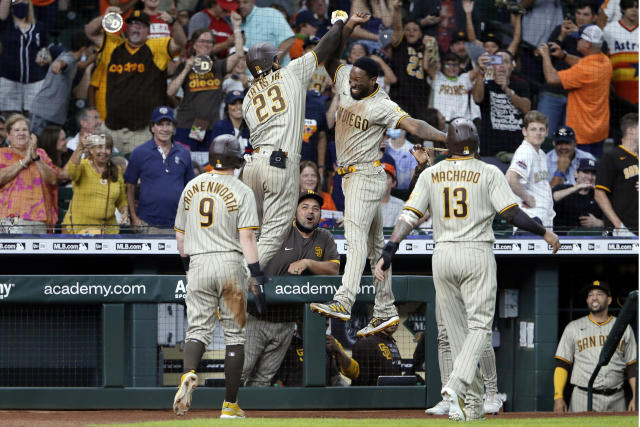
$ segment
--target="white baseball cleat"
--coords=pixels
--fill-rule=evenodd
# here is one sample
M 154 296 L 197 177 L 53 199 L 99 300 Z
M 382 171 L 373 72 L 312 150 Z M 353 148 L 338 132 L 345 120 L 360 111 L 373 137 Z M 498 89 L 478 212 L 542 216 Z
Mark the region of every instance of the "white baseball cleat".
M 198 380 L 197 375 L 192 371 L 182 375 L 180 386 L 174 397 L 173 410 L 176 415 L 181 416 L 189 410 L 193 391 L 197 388 Z
M 432 407 L 425 410 L 425 413 L 431 415 L 445 415 L 449 414 L 450 405 L 448 401 L 442 400 L 439 403 Z
M 486 393 L 484 400 L 484 412 L 488 414 L 498 414 L 503 405 L 504 401 L 506 401 L 506 397 L 499 393 Z
M 464 400 L 460 398 L 454 390 L 449 387 L 444 387 L 441 392 L 443 399 L 449 403 L 449 419 L 453 421 L 466 421 L 466 416 L 464 408 Z

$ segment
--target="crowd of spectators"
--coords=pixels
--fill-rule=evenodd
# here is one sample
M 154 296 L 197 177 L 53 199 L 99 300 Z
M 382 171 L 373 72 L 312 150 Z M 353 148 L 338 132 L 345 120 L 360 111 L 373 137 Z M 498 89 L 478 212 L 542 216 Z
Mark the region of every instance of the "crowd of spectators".
M 88 141 L 114 141 L 111 155 L 132 161 L 124 177 L 127 202 L 107 207 L 97 199 L 86 207 L 99 226 L 86 230 L 104 232 L 107 221 L 115 231 L 114 212 L 126 231 L 160 231 L 172 222 L 171 210 L 182 187 L 194 172 L 210 170 L 206 153 L 213 138 L 221 133 L 235 134 L 250 155 L 252 139 L 242 118 L 242 101 L 252 79 L 246 68 L 245 51 L 259 41 L 275 45 L 282 66 L 315 46 L 328 29 L 332 10 L 365 11 L 373 16 L 366 25 L 355 30 L 342 56 L 348 65 L 366 55 L 380 66 L 378 85 L 409 114 L 442 129 L 455 116 L 473 119 L 481 133 L 480 156 L 506 173 L 518 170 L 520 160 L 513 156 L 524 141 L 531 144 L 524 121 L 528 112 L 539 111 L 546 119 L 537 153 L 546 159 L 546 171 L 538 170 L 537 182 L 545 172 L 554 204 L 569 200 L 558 186 L 580 186 L 574 193 L 582 196 L 591 170 L 579 169 L 583 158 L 605 167 L 599 160 L 621 143 L 628 126 L 620 127 L 622 118 L 638 112 L 637 39 L 638 9 L 636 0 L 580 0 L 573 2 L 529 1 L 474 4 L 474 0 L 429 2 L 393 0 L 103 0 L 78 8 L 77 2 L 56 0 L 45 6 L 31 0 L 0 0 L 0 143 L 8 154 L 0 160 L 1 192 L 0 213 L 3 223 L 17 226 L 27 220 L 48 225 L 43 229 L 52 232 L 65 220 L 58 217 L 57 192 L 48 182 L 80 189 L 75 166 L 91 162 L 92 170 L 100 172 Z M 312 189 L 323 197 L 321 226 L 339 225 L 344 202 L 336 165 L 334 128 L 338 94 L 332 87 L 332 78 L 322 66 L 316 69 L 306 98 L 301 173 L 308 182 L 301 190 Z M 404 200 L 417 165 L 414 147 L 433 147 L 431 141 L 416 141 L 397 129 L 389 129 L 381 146 L 381 158 L 392 183 L 389 201 Z M 623 222 L 610 215 L 618 203 L 608 203 L 614 208 L 590 211 L 596 220 L 579 220 L 585 215 L 546 215 L 545 226 L 615 228 Z M 19 195 L 25 199 L 10 205 L 23 180 L 35 180 L 45 196 L 37 199 L 41 213 L 23 212 L 36 196 Z M 117 33 L 106 32 L 101 26 L 103 15 L 114 12 L 123 15 L 124 27 Z M 520 173 L 511 179 L 515 191 L 524 191 L 528 181 L 520 165 Z M 7 123 L 15 124 L 18 116 L 18 128 L 28 123 L 27 136 L 12 135 Z M 99 193 L 106 184 L 108 199 L 115 195 L 109 188 L 115 173 L 97 181 Z M 155 122 L 159 106 L 170 111 L 161 122 Z M 604 190 L 595 200 L 601 205 L 612 196 Z M 637 165 L 627 180 L 637 184 Z M 531 195 L 521 194 L 524 205 L 533 203 Z M 127 206 L 129 215 L 121 216 L 117 208 Z M 630 154 L 637 164 L 637 148 Z M 18 138 L 30 141 L 23 148 Z M 40 162 L 33 160 L 41 148 Z M 71 156 L 80 147 L 81 156 Z

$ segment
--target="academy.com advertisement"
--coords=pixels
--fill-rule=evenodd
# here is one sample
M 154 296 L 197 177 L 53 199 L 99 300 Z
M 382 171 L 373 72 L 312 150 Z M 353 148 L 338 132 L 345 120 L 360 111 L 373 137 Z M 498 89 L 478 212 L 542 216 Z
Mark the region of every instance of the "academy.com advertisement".
M 23 275 L 19 276 L 0 276 L 0 304 L 7 303 L 159 303 L 183 302 L 187 295 L 189 285 L 185 277 L 176 275 L 88 276 L 62 276 Z M 265 288 L 268 301 L 299 303 L 330 300 L 341 285 L 341 276 L 284 276 L 274 278 Z M 375 287 L 371 278 L 364 276 L 357 292 L 358 301 L 373 302 L 375 295 Z M 406 292 L 406 281 L 404 277 L 393 277 L 393 289 L 396 299 Z

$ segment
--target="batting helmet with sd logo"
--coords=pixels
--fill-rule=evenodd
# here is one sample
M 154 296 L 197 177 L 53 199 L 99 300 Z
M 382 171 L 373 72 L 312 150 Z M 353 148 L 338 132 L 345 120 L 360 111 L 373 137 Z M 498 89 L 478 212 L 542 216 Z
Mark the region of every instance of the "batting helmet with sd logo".
M 475 126 L 472 121 L 462 118 L 456 118 L 449 123 L 446 141 L 446 146 L 450 154 L 463 155 L 469 155 L 473 156 L 477 152 L 479 140 L 478 133 Z
M 278 53 L 275 47 L 270 43 L 262 42 L 254 45 L 248 50 L 246 60 L 248 68 L 254 77 L 255 78 L 267 73 L 272 69 L 275 59 Z
M 217 136 L 212 142 L 209 151 L 209 162 L 212 167 L 216 169 L 235 169 L 241 167 L 243 160 L 243 151 L 237 139 L 233 135 L 227 134 Z

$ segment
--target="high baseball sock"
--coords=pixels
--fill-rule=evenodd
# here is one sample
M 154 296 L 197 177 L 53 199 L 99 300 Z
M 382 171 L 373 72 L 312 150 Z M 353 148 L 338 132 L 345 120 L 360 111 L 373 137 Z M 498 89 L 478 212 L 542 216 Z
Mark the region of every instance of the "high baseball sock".
M 184 372 L 196 371 L 200 363 L 203 354 L 205 350 L 205 347 L 203 343 L 197 340 L 193 339 L 189 339 L 185 341 L 184 352 Z
M 244 344 L 226 346 L 224 368 L 226 388 L 225 400 L 228 402 L 233 403 L 237 401 L 237 395 L 241 380 L 241 376 L 244 362 Z

